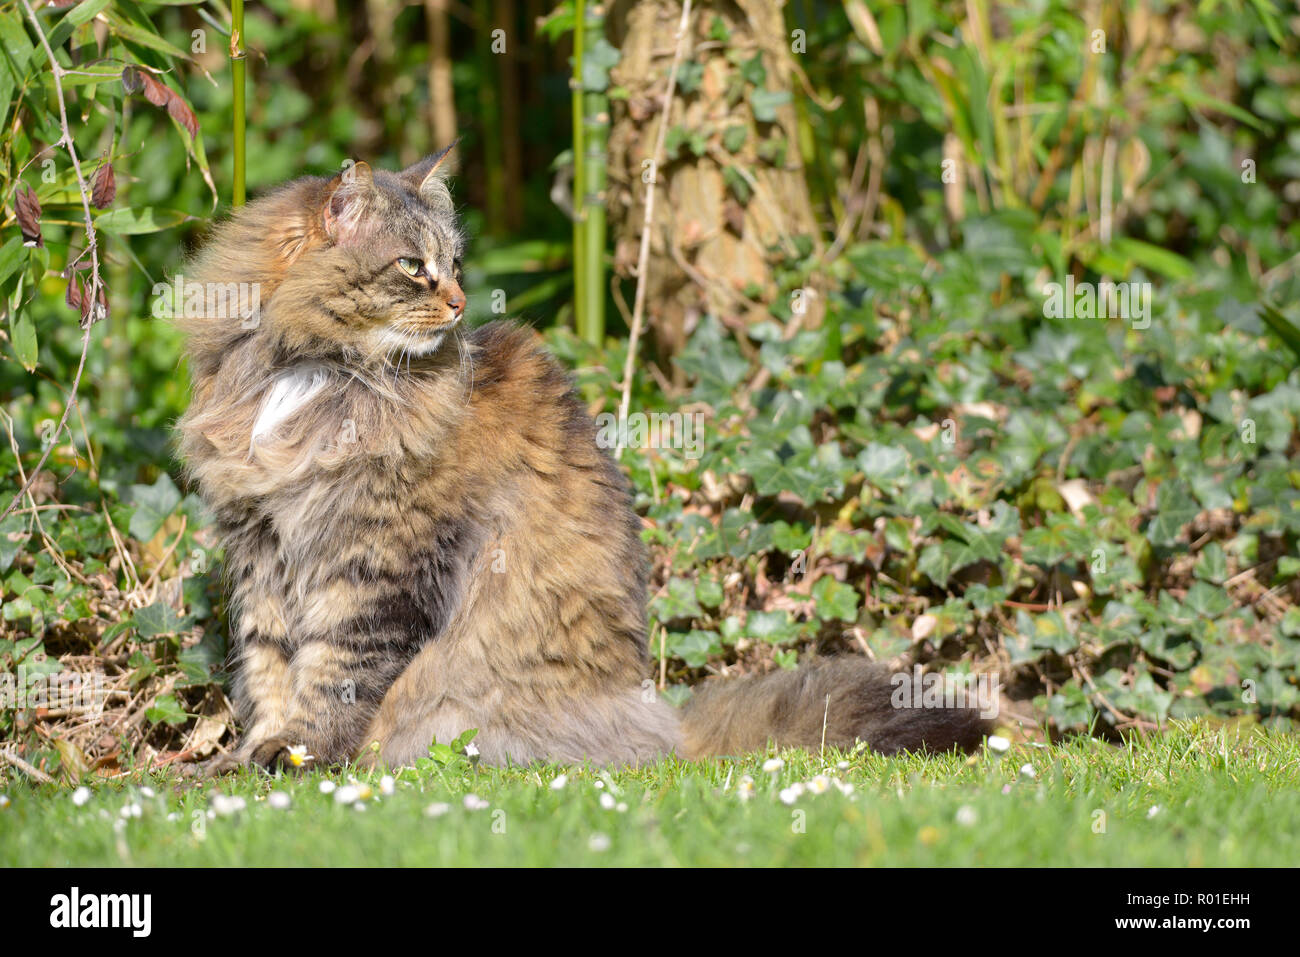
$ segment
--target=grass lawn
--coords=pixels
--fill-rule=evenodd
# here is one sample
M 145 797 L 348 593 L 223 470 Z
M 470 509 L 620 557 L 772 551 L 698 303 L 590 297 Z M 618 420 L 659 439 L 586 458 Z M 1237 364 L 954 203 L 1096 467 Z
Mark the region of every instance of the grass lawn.
M 689 763 L 669 760 L 640 769 L 611 772 L 588 768 L 476 769 L 460 758 L 403 770 L 385 783 L 380 772 L 350 773 L 346 768 L 277 779 L 250 772 L 198 784 L 154 774 L 99 782 L 88 793 L 10 780 L 0 787 L 0 863 L 5 866 L 124 865 L 1044 865 L 1283 866 L 1300 864 L 1300 741 L 1294 735 L 1189 726 L 1120 747 L 1084 737 L 1060 746 L 1014 745 L 1004 753 L 891 758 L 870 754 L 783 752 L 779 769 L 763 770 L 767 755 Z

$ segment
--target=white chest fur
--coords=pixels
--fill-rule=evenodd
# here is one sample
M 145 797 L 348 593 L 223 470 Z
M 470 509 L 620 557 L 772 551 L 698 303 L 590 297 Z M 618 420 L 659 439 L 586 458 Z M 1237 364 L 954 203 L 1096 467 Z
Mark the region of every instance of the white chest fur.
M 273 436 L 277 428 L 303 408 L 325 388 L 330 375 L 323 366 L 312 364 L 301 364 L 277 375 L 262 401 L 252 432 L 250 445 L 254 445 L 263 439 Z

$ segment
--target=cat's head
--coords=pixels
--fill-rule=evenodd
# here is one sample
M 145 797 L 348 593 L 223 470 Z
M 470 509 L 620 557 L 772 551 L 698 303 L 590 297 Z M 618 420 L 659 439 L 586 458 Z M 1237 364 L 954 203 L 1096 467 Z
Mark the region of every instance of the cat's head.
M 226 349 L 242 340 L 262 342 L 289 361 L 311 358 L 335 360 L 346 364 L 396 362 L 437 353 L 463 318 L 466 300 L 462 286 L 461 259 L 466 243 L 446 181 L 450 147 L 398 173 L 377 170 L 360 161 L 329 180 L 314 178 L 297 181 L 250 204 L 219 230 L 191 265 L 200 280 L 256 279 L 261 292 L 260 321 L 238 327 L 211 314 L 187 323 L 193 348 Z

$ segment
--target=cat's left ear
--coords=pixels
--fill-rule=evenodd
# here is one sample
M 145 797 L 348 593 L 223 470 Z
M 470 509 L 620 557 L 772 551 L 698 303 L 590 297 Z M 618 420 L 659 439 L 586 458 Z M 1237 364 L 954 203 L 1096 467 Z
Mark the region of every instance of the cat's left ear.
M 328 236 L 336 243 L 345 244 L 360 238 L 374 194 L 373 172 L 366 162 L 357 162 L 348 166 L 329 183 L 327 197 L 322 213 L 322 223 Z
M 442 150 L 429 156 L 404 170 L 399 176 L 430 206 L 452 210 L 454 206 L 446 181 L 451 172 L 452 163 L 450 158 L 453 150 L 459 142 L 458 138 Z

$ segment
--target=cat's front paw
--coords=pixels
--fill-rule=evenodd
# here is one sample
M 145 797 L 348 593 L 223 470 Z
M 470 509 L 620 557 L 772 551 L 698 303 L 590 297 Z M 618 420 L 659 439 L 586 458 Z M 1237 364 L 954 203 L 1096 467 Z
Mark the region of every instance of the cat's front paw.
M 210 759 L 194 766 L 193 775 L 201 780 L 211 779 L 231 772 L 242 766 L 245 762 L 236 753 L 221 753 Z
M 295 743 L 284 735 L 275 735 L 242 748 L 244 763 L 261 768 L 273 774 L 285 771 L 292 773 L 302 772 L 320 763 L 317 758 L 306 745 Z

